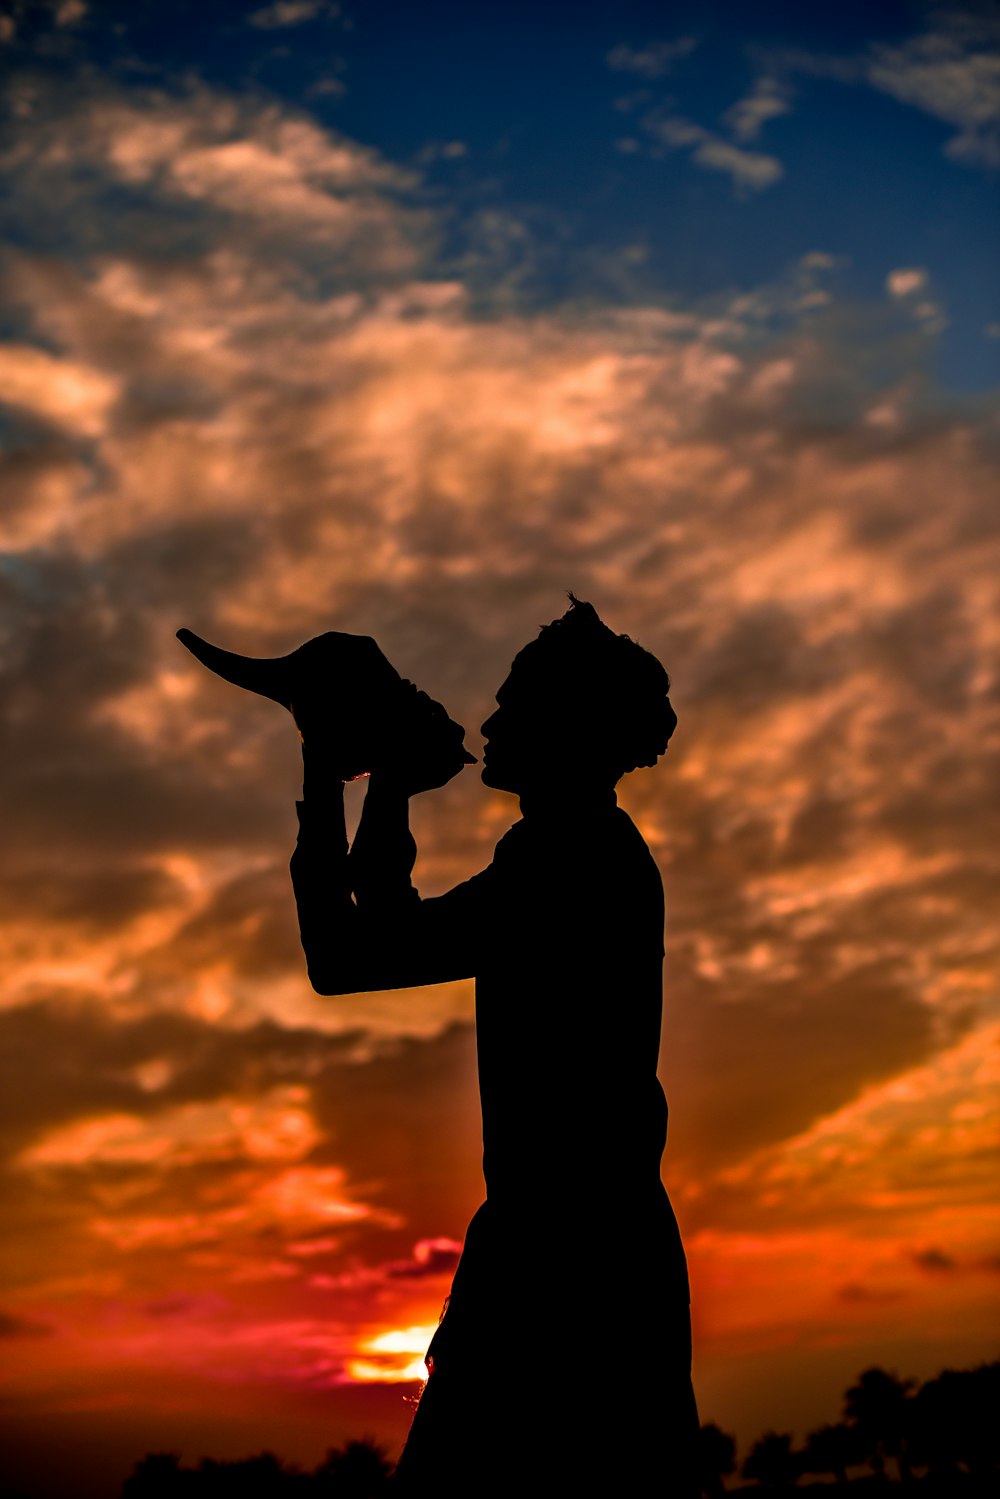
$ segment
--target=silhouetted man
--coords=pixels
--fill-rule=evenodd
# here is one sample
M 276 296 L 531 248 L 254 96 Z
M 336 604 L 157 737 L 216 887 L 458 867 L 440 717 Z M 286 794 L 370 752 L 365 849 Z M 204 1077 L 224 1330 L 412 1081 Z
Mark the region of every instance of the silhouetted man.
M 408 796 L 448 781 L 463 764 L 462 731 L 441 711 L 427 713 L 420 733 L 382 753 L 372 771 L 358 833 L 348 853 L 340 775 L 348 768 L 334 713 L 291 704 L 304 739 L 305 786 L 291 870 L 309 976 L 318 993 L 329 995 L 474 977 L 487 1196 L 469 1227 L 446 1310 L 426 1356 L 429 1374 L 396 1475 L 400 1494 L 455 1496 L 599 1493 L 691 1499 L 700 1492 L 694 1476 L 698 1426 L 691 1381 L 687 1269 L 677 1227 L 659 1172 L 668 1112 L 656 1072 L 660 1031 L 663 897 L 657 866 L 632 821 L 617 805 L 614 787 L 625 772 L 657 762 L 675 725 L 667 675 L 654 656 L 606 627 L 590 605 L 573 600 L 571 608 L 518 654 L 484 728 L 484 784 L 520 796 L 522 817 L 501 840 L 487 869 L 438 898 L 422 900 L 409 882 L 416 849 L 407 824 Z

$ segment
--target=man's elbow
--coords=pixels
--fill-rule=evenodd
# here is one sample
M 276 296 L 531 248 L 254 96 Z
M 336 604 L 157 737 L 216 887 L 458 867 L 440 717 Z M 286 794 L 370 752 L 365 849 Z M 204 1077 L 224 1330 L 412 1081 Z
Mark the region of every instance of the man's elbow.
M 323 997 L 333 997 L 360 992 L 360 987 L 350 974 L 332 971 L 320 963 L 307 961 L 307 974 L 310 985 L 315 993 Z

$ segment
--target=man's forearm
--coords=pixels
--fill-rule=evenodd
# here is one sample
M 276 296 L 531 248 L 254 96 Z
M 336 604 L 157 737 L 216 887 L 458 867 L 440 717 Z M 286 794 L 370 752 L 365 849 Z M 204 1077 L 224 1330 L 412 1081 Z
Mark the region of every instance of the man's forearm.
M 416 857 L 416 845 L 409 827 L 409 802 L 405 791 L 392 781 L 374 773 L 369 781 L 360 822 L 349 857 L 351 885 L 360 909 L 373 911 L 379 909 L 387 913 L 402 906 L 410 905 L 419 898 L 411 883 L 411 875 Z
M 321 757 L 314 746 L 303 745 L 303 798 L 296 804 L 299 824 L 298 840 L 289 865 L 297 910 L 300 935 L 310 981 L 318 992 L 328 992 L 330 960 L 338 948 L 343 956 L 353 948 L 355 910 L 351 896 L 346 827 L 342 781 L 326 769 L 327 757 Z
M 342 781 L 329 769 L 330 758 L 315 745 L 303 746 L 304 786 L 302 801 L 298 802 L 299 836 L 290 867 L 309 979 L 316 991 L 327 995 L 391 986 L 408 981 L 395 976 L 394 963 L 388 962 L 391 938 L 402 939 L 405 916 L 420 901 L 409 880 L 416 850 L 409 828 L 407 798 L 390 784 L 372 777 L 353 851 L 348 852 Z M 405 957 L 405 940 L 395 962 Z

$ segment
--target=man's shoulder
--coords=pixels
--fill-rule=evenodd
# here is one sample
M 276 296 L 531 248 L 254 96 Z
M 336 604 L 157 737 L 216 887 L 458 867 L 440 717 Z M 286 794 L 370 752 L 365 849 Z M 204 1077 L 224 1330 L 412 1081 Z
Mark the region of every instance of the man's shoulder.
M 494 852 L 493 867 L 500 873 L 533 871 L 541 877 L 545 871 L 559 870 L 563 877 L 573 878 L 573 870 L 590 880 L 600 870 L 610 879 L 620 878 L 625 868 L 635 876 L 663 887 L 658 866 L 640 830 L 624 810 L 615 806 L 597 817 L 586 817 L 554 823 L 521 818 L 500 838 Z

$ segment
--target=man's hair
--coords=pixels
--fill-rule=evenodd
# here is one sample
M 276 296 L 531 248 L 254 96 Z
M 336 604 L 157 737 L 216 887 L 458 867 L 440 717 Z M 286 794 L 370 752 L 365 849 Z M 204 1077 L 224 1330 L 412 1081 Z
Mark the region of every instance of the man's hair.
M 545 694 L 573 706 L 576 716 L 588 722 L 588 734 L 596 756 L 612 767 L 616 779 L 639 766 L 652 766 L 664 752 L 677 721 L 668 697 L 671 679 L 658 659 L 626 634 L 616 634 L 601 620 L 594 606 L 569 593 L 570 608 L 558 619 L 540 629 L 539 636 L 519 652 L 512 666 L 543 678 Z

